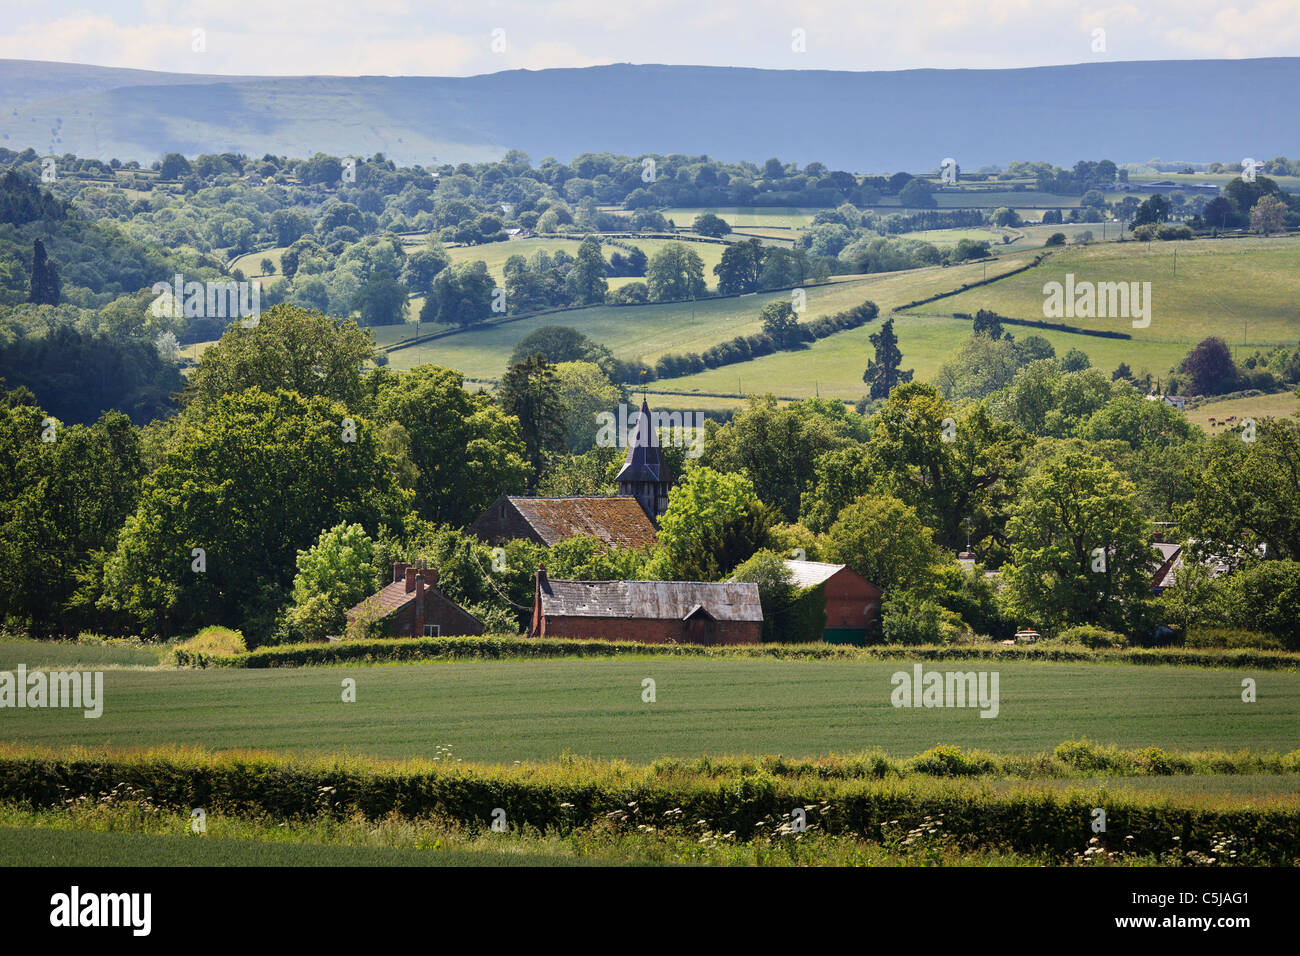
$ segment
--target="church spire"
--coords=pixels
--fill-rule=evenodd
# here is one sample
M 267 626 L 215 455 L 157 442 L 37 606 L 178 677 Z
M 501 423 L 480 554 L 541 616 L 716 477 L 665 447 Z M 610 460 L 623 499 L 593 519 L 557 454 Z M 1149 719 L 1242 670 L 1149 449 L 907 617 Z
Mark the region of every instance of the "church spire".
M 661 453 L 647 401 L 644 397 L 633 436 L 629 441 L 624 465 L 616 478 L 620 494 L 636 497 L 649 518 L 657 524 L 658 518 L 666 511 L 668 490 L 673 481 Z

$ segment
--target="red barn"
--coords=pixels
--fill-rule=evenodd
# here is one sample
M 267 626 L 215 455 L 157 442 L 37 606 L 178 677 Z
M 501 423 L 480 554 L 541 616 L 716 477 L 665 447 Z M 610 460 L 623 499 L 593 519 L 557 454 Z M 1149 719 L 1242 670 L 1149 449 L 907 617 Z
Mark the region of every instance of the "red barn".
M 799 588 L 823 587 L 826 605 L 826 620 L 822 639 L 828 643 L 861 645 L 865 642 L 867 633 L 876 623 L 883 591 L 846 565 L 786 559 L 785 564 L 790 571 L 795 586 Z
M 645 581 L 588 581 L 548 580 L 544 568 L 537 569 L 535 599 L 529 636 L 655 643 L 684 643 L 713 645 L 758 643 L 761 639 L 762 612 L 756 583 L 726 583 Z

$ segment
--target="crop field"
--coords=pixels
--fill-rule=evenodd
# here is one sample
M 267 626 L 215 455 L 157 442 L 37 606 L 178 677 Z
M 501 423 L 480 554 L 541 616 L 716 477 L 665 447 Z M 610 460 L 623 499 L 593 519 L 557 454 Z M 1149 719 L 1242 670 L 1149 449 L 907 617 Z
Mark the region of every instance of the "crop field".
M 767 302 L 790 298 L 789 291 L 690 302 L 636 306 L 598 306 L 557 312 L 477 329 L 390 353 L 391 368 L 404 369 L 427 362 L 459 369 L 474 378 L 497 379 L 504 372 L 514 345 L 536 329 L 549 325 L 570 326 L 611 349 L 615 356 L 626 359 L 641 358 L 650 363 L 666 352 L 699 352 L 724 340 L 761 331 L 760 311 Z M 842 311 L 873 297 L 874 280 L 863 279 L 808 287 L 806 318 Z M 399 332 L 395 329 L 385 334 L 406 337 L 412 331 L 409 327 Z
M 105 670 L 101 718 L 63 709 L 6 709 L 0 713 L 0 741 L 49 747 L 193 745 L 215 750 L 252 749 L 307 755 L 346 754 L 383 758 L 423 758 L 499 764 L 556 758 L 565 753 L 642 762 L 661 757 L 761 753 L 808 757 L 878 748 L 895 755 L 913 755 L 941 743 L 1011 754 L 1038 753 L 1081 736 L 1126 748 L 1294 750 L 1300 717 L 1300 674 L 1222 669 L 998 662 L 1000 704 L 996 719 L 982 718 L 977 708 L 905 709 L 890 706 L 891 674 L 912 669 L 906 662 L 643 659 L 500 661 L 258 670 Z M 1244 704 L 1240 698 L 1242 676 L 1258 680 L 1258 703 Z M 345 678 L 356 679 L 356 702 L 343 703 L 341 686 Z M 642 680 L 656 681 L 656 702 L 642 702 Z M 926 669 L 984 669 L 990 664 L 948 663 Z
M 125 820 L 113 831 L 75 830 L 53 825 L 15 827 L 0 825 L 0 866 L 67 866 L 71 860 L 80 866 L 501 866 L 519 865 L 538 866 L 608 865 L 608 862 L 542 852 L 437 849 L 372 845 L 344 845 L 302 840 L 289 843 L 283 834 L 264 833 L 261 839 L 210 835 L 198 840 L 186 831 L 184 820 L 177 820 L 171 834 L 124 831 L 131 821 Z
M 159 663 L 163 650 L 159 645 L 139 647 L 99 644 L 78 644 L 67 642 L 24 640 L 0 640 L 0 671 L 12 671 L 21 663 L 30 668 L 83 668 L 153 666 Z

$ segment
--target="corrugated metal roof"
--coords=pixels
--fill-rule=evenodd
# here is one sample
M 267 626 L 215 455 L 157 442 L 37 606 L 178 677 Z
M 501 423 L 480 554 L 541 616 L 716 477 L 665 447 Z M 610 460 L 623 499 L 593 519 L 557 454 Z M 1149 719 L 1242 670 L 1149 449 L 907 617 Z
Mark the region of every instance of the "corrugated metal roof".
M 549 580 L 542 592 L 542 611 L 549 616 L 600 617 L 683 620 L 701 607 L 717 621 L 759 622 L 763 620 L 757 585 L 752 583 L 665 582 L 661 581 L 581 581 Z
M 577 534 L 593 535 L 609 545 L 638 548 L 653 542 L 656 534 L 655 529 L 636 498 L 628 496 L 546 498 L 536 497 L 510 497 L 509 501 L 548 547 Z
M 847 566 L 846 565 L 788 559 L 784 563 L 791 573 L 793 582 L 797 587 L 804 588 L 813 587 L 825 582 Z

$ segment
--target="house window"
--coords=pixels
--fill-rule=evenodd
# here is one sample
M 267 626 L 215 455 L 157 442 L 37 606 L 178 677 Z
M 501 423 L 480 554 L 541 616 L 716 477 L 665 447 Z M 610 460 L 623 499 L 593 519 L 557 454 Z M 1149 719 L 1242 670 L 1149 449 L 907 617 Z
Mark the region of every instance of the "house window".
M 424 636 L 429 636 L 433 637 L 440 636 L 440 625 L 425 624 L 424 627 Z

